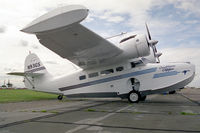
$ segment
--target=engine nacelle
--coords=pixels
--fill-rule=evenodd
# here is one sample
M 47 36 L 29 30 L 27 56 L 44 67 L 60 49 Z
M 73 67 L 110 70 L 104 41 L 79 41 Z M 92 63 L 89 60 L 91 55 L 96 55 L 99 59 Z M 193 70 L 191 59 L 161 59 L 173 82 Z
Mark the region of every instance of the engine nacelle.
M 120 46 L 119 47 L 124 51 L 123 56 L 124 56 L 131 59 L 132 58 L 136 58 L 140 57 L 147 56 L 150 54 L 150 49 L 146 39 L 146 36 L 144 35 L 134 35 L 136 36 L 132 36 L 124 39 L 120 42 Z

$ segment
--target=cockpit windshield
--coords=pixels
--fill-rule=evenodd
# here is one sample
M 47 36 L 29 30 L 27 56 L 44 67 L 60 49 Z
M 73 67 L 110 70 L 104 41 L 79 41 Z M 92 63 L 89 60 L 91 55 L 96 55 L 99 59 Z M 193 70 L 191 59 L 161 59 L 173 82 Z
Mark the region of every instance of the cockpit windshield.
M 136 35 L 131 35 L 133 36 L 130 36 L 121 40 L 120 43 L 124 42 L 128 40 L 136 37 Z

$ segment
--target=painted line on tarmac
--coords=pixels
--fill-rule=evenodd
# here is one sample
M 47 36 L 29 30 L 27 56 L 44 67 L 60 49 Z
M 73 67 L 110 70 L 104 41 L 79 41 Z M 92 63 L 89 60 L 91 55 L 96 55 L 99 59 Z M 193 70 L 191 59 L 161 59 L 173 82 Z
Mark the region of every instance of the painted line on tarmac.
M 178 93 L 178 94 L 192 102 L 198 105 L 199 106 L 200 106 L 200 102 L 194 100 L 185 95 L 181 93 Z
M 18 121 L 5 124 L 1 125 L 0 124 L 0 129 L 3 128 L 12 126 L 26 123 L 36 121 L 41 119 L 48 118 L 60 115 L 67 113 L 73 112 L 76 111 L 84 110 L 85 109 L 94 107 L 103 105 L 108 104 L 113 102 L 104 102 L 99 104 L 88 106 L 82 107 L 75 109 L 64 111 L 56 114 L 52 114 L 38 117 L 33 118 L 25 120 Z
M 127 105 L 129 106 L 126 106 L 120 109 L 115 112 L 111 113 L 108 113 L 107 115 L 97 118 L 91 119 L 87 119 L 76 122 L 74 123 L 81 124 L 79 126 L 70 130 L 69 130 L 66 132 L 64 133 L 73 133 L 82 129 L 87 128 L 90 126 L 88 125 L 84 125 L 79 123 L 91 124 L 89 125 L 94 124 L 105 119 L 107 119 L 107 118 L 116 114 L 116 112 L 120 112 L 124 110 L 125 110 L 131 106 L 132 105 Z
M 178 132 L 193 133 L 200 133 L 200 129 L 199 131 L 195 130 L 190 130 L 174 129 L 170 129 L 154 128 L 147 128 L 128 126 L 116 126 L 110 125 L 94 124 L 80 123 L 64 122 L 48 121 L 34 121 L 32 122 L 40 123 L 44 123 L 59 124 L 74 125 L 81 126 L 75 130 L 77 131 L 80 130 L 84 128 L 93 127 L 91 126 L 106 128 L 112 128 L 117 129 L 115 128 L 124 129 L 136 130 L 147 131 L 154 131 L 169 132 Z M 71 133 L 73 132 L 68 132 Z M 75 131 L 74 129 L 73 131 Z M 66 133 L 68 133 L 67 131 Z

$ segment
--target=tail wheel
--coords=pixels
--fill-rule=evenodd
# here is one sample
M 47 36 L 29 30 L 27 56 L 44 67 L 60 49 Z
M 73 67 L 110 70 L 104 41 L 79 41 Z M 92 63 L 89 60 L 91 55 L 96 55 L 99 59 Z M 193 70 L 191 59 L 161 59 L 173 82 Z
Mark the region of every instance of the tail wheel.
M 58 100 L 62 100 L 63 99 L 63 95 L 59 95 L 57 98 Z
M 140 99 L 141 96 L 140 96 L 139 92 L 135 91 L 131 91 L 129 94 L 128 98 L 129 102 L 134 103 L 138 103 Z

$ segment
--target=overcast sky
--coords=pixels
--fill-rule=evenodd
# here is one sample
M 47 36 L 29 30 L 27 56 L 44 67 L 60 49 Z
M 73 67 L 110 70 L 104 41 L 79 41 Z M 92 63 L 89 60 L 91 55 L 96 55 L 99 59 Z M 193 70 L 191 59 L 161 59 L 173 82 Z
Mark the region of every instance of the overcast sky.
M 54 75 L 59 75 L 73 71 L 75 68 L 68 60 L 63 59 L 40 44 L 34 35 L 23 33 L 19 31 L 21 29 L 34 19 L 58 7 L 73 4 L 80 4 L 85 6 L 90 10 L 89 15 L 85 21 L 81 23 L 103 37 L 107 37 L 124 32 L 128 32 L 129 36 L 131 34 L 143 33 L 146 34 L 144 23 L 147 22 L 149 26 L 152 38 L 159 41 L 157 45 L 158 50 L 164 54 L 161 57 L 161 62 L 190 61 L 196 65 L 196 76 L 194 81 L 189 85 L 191 86 L 200 87 L 200 72 L 199 74 L 200 66 L 200 1 L 198 0 L 36 0 L 17 0 L 13 1 L 5 0 L 0 0 L 0 17 L 1 15 L 0 24 L 0 85 L 2 85 L 5 80 L 9 79 L 13 82 L 15 86 L 23 87 L 22 78 L 8 77 L 5 73 L 12 71 L 23 71 L 25 57 L 28 55 L 29 51 L 36 53 L 41 59 L 49 71 Z M 111 39 L 112 43 L 117 43 L 122 37 Z

